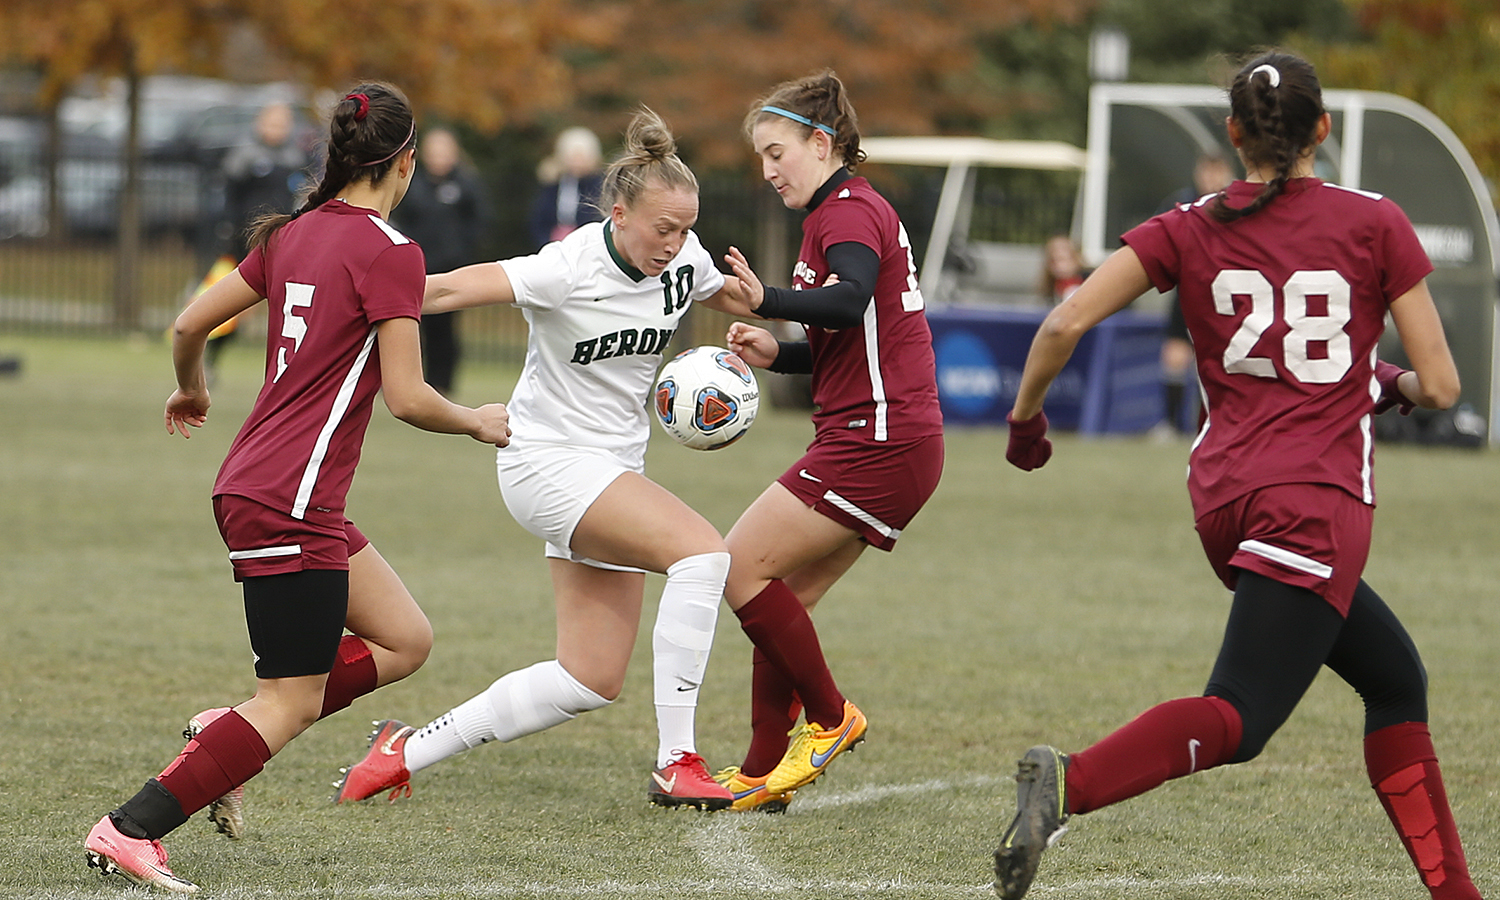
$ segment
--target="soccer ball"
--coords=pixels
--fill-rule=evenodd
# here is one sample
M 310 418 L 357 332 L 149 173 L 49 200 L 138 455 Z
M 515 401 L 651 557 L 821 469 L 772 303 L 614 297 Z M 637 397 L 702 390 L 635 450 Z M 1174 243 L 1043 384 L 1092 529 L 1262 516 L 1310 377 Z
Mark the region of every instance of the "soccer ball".
M 714 346 L 699 346 L 682 352 L 664 364 L 656 382 L 654 408 L 657 420 L 668 435 L 684 446 L 699 450 L 719 449 L 739 439 L 750 427 L 756 416 L 759 399 L 759 387 L 750 366 L 734 352 Z

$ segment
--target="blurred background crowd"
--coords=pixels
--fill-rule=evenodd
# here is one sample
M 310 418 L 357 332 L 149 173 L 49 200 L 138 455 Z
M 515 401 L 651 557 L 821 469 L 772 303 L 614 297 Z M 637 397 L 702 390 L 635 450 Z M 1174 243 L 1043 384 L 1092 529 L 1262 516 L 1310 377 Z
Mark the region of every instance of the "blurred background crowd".
M 394 218 L 422 242 L 433 270 L 524 253 L 597 213 L 588 205 L 597 170 L 634 106 L 647 103 L 669 120 L 703 185 L 700 233 L 709 247 L 744 246 L 768 273 L 788 271 L 797 223 L 763 187 L 739 128 L 747 104 L 763 85 L 829 65 L 860 97 L 861 127 L 866 135 L 942 134 L 1086 142 L 1089 87 L 1101 80 L 1221 84 L 1235 57 L 1261 45 L 1284 44 L 1313 60 L 1327 87 L 1389 91 L 1427 105 L 1456 132 L 1492 186 L 1500 177 L 1500 14 L 1492 0 L 947 0 L 918 4 L 889 0 L 731 0 L 710 4 L 681 0 L 432 0 L 410 5 L 366 0 L 185 0 L 155 5 L 136 0 L 7 0 L 0 12 L 0 329 L 70 328 L 149 333 L 162 327 L 217 260 L 243 252 L 237 236 L 250 210 L 288 205 L 318 159 L 319 122 L 331 99 L 356 78 L 388 78 L 412 96 L 423 133 L 421 183 Z M 1045 241 L 1070 229 L 1077 174 L 1015 178 L 981 187 L 1007 240 L 1035 245 L 1038 262 L 1025 279 L 1036 284 Z M 926 171 L 883 186 L 901 211 L 921 258 L 941 173 Z M 464 329 L 472 353 L 505 356 L 516 344 L 477 318 Z M 434 380 L 447 390 L 459 347 L 456 327 L 433 325 L 429 353 L 452 361 Z

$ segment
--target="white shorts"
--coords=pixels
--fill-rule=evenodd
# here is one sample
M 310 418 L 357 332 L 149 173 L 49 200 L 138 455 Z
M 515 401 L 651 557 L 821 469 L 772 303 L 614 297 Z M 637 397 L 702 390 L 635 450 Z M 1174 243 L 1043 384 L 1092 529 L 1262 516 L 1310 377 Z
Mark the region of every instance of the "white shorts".
M 641 469 L 626 465 L 615 454 L 603 449 L 548 443 L 529 443 L 522 445 L 513 442 L 497 451 L 497 474 L 502 497 L 512 516 L 528 531 L 546 542 L 545 557 L 578 562 L 608 570 L 638 572 L 643 570 L 601 562 L 573 553 L 570 548 L 573 533 L 585 512 L 613 481 L 626 472 L 640 473 Z

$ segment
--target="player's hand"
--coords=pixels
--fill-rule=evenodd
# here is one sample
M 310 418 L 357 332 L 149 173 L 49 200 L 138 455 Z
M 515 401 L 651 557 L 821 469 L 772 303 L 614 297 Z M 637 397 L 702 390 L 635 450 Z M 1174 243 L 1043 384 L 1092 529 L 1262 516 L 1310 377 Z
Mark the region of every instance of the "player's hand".
M 735 322 L 730 326 L 726 335 L 727 346 L 747 363 L 758 368 L 768 368 L 776 358 L 780 349 L 778 340 L 767 329 L 741 322 Z
M 203 426 L 210 404 L 210 399 L 207 391 L 189 393 L 178 389 L 169 398 L 166 404 L 164 418 L 167 434 L 179 433 L 185 438 L 191 438 L 187 427 L 199 428 Z
M 1009 441 L 1006 453 L 1007 460 L 1017 467 L 1025 471 L 1030 471 L 1045 465 L 1052 455 L 1052 443 L 1045 437 L 1048 427 L 1048 422 L 1044 412 L 1038 412 L 1036 416 L 1022 421 L 1015 420 L 1010 413 L 1006 415 L 1009 426 Z
M 764 285 L 750 267 L 746 258 L 737 247 L 731 246 L 724 258 L 730 267 L 731 271 L 742 283 L 742 295 L 748 309 L 752 312 L 759 308 L 764 298 Z
M 1378 415 L 1394 408 L 1402 415 L 1409 415 L 1415 406 L 1414 402 L 1405 397 L 1399 389 L 1398 379 L 1406 370 L 1391 363 L 1376 360 L 1376 377 L 1381 389 L 1381 394 L 1374 407 L 1373 412 Z
M 471 435 L 478 441 L 500 447 L 509 445 L 511 433 L 508 410 L 503 403 L 491 403 L 479 407 L 474 411 L 479 415 L 480 427 Z

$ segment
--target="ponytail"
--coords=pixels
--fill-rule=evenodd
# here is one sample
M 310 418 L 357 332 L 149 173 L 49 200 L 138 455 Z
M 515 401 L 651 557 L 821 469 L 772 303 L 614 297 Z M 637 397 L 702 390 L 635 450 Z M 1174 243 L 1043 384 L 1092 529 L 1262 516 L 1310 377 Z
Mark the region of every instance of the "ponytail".
M 628 208 L 632 207 L 652 181 L 670 189 L 682 189 L 697 193 L 700 186 L 691 169 L 677 156 L 675 138 L 666 123 L 652 110 L 643 106 L 632 119 L 625 132 L 625 146 L 621 155 L 606 168 L 602 181 L 600 203 L 604 213 L 616 203 Z
M 415 134 L 415 120 L 408 100 L 398 88 L 386 83 L 372 82 L 358 85 L 335 106 L 331 116 L 325 167 L 322 177 L 305 196 L 299 207 L 292 213 L 269 213 L 258 216 L 249 224 L 249 246 L 264 248 L 279 229 L 301 215 L 335 198 L 352 183 L 365 180 L 378 184 L 390 172 L 398 155 L 412 145 Z
M 1319 81 L 1311 64 L 1293 54 L 1271 51 L 1260 55 L 1246 63 L 1235 76 L 1229 89 L 1232 116 L 1242 132 L 1241 151 L 1249 164 L 1275 174 L 1245 207 L 1229 207 L 1223 192 L 1213 200 L 1208 211 L 1218 221 L 1231 222 L 1259 211 L 1280 195 L 1303 153 L 1315 142 L 1317 125 L 1324 112 Z

